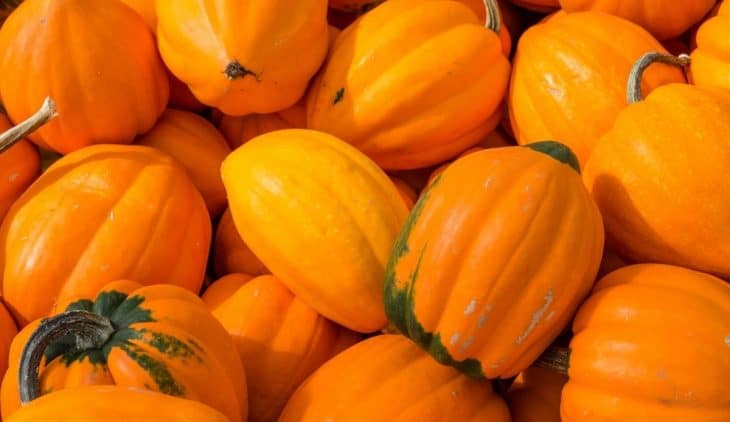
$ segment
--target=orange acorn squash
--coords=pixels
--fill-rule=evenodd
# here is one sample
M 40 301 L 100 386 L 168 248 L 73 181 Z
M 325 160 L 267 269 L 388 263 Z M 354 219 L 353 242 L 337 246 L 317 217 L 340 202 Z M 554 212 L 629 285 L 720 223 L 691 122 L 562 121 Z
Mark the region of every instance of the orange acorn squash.
M 218 126 L 232 149 L 239 147 L 248 141 L 260 135 L 278 130 L 287 129 L 298 129 L 306 127 L 306 111 L 304 102 L 300 102 L 292 107 L 276 113 L 264 114 L 251 114 L 243 116 L 233 116 L 223 115 Z
M 389 253 L 408 211 L 398 191 L 386 174 L 358 150 L 331 135 L 311 130 L 289 129 L 258 136 L 237 149 L 223 162 L 222 173 L 232 216 L 241 237 L 266 267 L 304 301 L 324 316 L 355 331 L 372 332 L 384 328 L 386 321 L 382 299 L 382 282 Z
M 664 40 L 679 36 L 705 16 L 715 4 L 716 0 L 607 0 L 559 0 L 560 5 L 566 12 L 574 12 L 592 10 L 611 14 L 636 23 L 647 30 L 660 40 Z
M 619 112 L 626 107 L 625 92 L 626 81 L 633 63 L 648 51 L 667 52 L 650 34 L 635 24 L 617 17 L 598 12 L 561 13 L 528 29 L 520 39 L 515 57 L 509 96 L 510 121 L 517 141 L 521 144 L 547 139 L 557 139 L 569 146 L 584 165 L 598 139 L 611 128 Z M 668 82 L 684 82 L 682 71 L 666 66 L 657 66 L 648 71 L 643 86 L 646 92 Z
M 549 351 L 541 360 L 543 365 L 566 371 L 570 379 L 562 391 L 561 410 L 562 420 L 568 422 L 605 420 L 618 421 L 726 421 L 730 415 L 730 399 L 727 382 L 730 377 L 730 361 L 728 355 L 730 324 L 730 286 L 724 281 L 706 274 L 678 267 L 654 264 L 645 264 L 625 267 L 610 274 L 597 283 L 587 301 L 581 306 L 573 323 L 574 336 L 569 349 Z
M 230 210 L 226 209 L 221 218 L 217 228 L 213 247 L 214 269 L 216 274 L 221 277 L 229 274 L 238 273 L 242 273 L 250 275 L 260 275 L 269 274 L 270 272 L 266 267 L 253 253 L 242 239 L 237 230 L 233 221 Z
M 717 16 L 711 18 L 701 25 L 697 33 L 696 39 L 697 47 L 692 53 L 692 61 L 690 69 L 692 82 L 700 86 L 715 86 L 730 89 L 730 1 L 725 0 L 719 7 Z
M 425 421 L 477 421 L 510 422 L 509 412 L 502 398 L 493 393 L 489 383 L 471 379 L 460 374 L 452 368 L 440 365 L 410 341 L 399 335 L 380 335 L 368 339 L 346 350 L 326 363 L 301 385 L 288 402 L 278 422 L 319 422 L 328 420 L 388 422 Z
M 10 368 L 2 384 L 3 419 L 8 417 L 27 401 L 24 392 L 33 396 L 86 385 L 115 385 L 149 390 L 202 402 L 218 410 L 233 421 L 245 421 L 247 413 L 247 394 L 244 370 L 235 350 L 234 342 L 223 327 L 211 314 L 199 297 L 180 287 L 169 285 L 144 286 L 130 281 L 119 281 L 108 284 L 92 299 L 85 297 L 69 304 L 65 311 L 47 319 L 35 321 L 24 328 L 14 340 L 11 349 Z M 21 391 L 18 382 L 18 372 L 27 373 L 24 365 L 28 365 L 28 350 L 35 350 L 34 372 L 39 375 L 30 385 L 29 391 Z
M 294 2 L 286 0 L 158 0 L 157 5 L 158 27 L 158 44 L 162 57 L 173 74 L 188 85 L 193 93 L 202 103 L 213 106 L 230 115 L 243 115 L 251 113 L 272 113 L 291 107 L 302 97 L 309 81 L 319 68 L 327 53 L 328 33 L 326 0 L 301 0 Z
M 203 280 L 211 234 L 211 225 L 204 201 L 182 167 L 169 156 L 150 147 L 138 146 L 98 145 L 81 149 L 58 160 L 14 203 L 0 227 L 0 273 L 2 277 L 2 295 L 22 327 L 32 320 L 48 315 L 55 304 L 75 295 L 94 295 L 105 283 L 121 278 L 132 278 L 144 284 L 170 283 L 180 285 L 197 294 Z
M 17 122 L 28 118 L 46 96 L 51 96 L 55 101 L 60 116 L 29 136 L 39 146 L 65 154 L 92 144 L 131 143 L 136 136 L 150 129 L 163 111 L 168 101 L 169 88 L 163 64 L 158 55 L 153 36 L 137 13 L 119 2 L 104 0 L 26 0 L 12 13 L 0 30 L 0 96 L 11 120 Z
M 505 398 L 510 410 L 512 422 L 561 422 L 560 415 L 560 402 L 562 388 L 568 380 L 567 376 L 546 368 L 530 367 L 518 376 Z
M 646 262 L 672 264 L 730 277 L 730 210 L 725 205 L 730 199 L 730 146 L 730 90 L 698 87 L 684 84 L 672 84 L 657 88 L 642 101 L 639 82 L 644 68 L 655 61 L 686 62 L 686 57 L 678 59 L 666 55 L 648 54 L 637 65 L 632 73 L 628 90 L 632 104 L 620 113 L 615 125 L 599 142 L 585 169 L 584 179 L 602 213 L 606 225 L 607 241 L 616 252 L 637 263 Z
M 224 158 L 230 153 L 230 149 L 223 136 L 210 122 L 195 114 L 188 112 L 169 109 L 165 111 L 153 129 L 138 139 L 138 144 L 156 148 L 170 155 L 185 167 L 192 181 L 203 196 L 211 216 L 217 216 L 225 209 L 227 201 L 224 187 L 220 175 L 220 166 Z
M 498 125 L 501 111 L 500 105 L 507 87 L 510 65 L 502 50 L 502 45 L 497 35 L 500 25 L 499 13 L 493 0 L 489 1 L 491 19 L 486 29 L 469 7 L 454 1 L 389 0 L 363 16 L 343 31 L 337 39 L 319 76 L 313 83 L 307 98 L 307 127 L 333 134 L 358 148 L 384 168 L 392 170 L 424 167 L 444 161 L 476 143 Z
M 274 276 L 266 275 L 247 281 L 245 277 L 235 275 L 226 277 L 214 283 L 203 296 L 203 300 L 209 307 L 212 313 L 230 333 L 235 343 L 242 362 L 246 365 L 247 386 L 249 393 L 249 422 L 275 422 L 290 396 L 304 379 L 332 357 L 358 340 L 356 335 L 327 320 L 295 296 Z M 349 343 L 342 344 L 339 340 L 344 337 L 349 338 Z
M 424 191 L 395 243 L 386 273 L 384 292 L 385 308 L 391 324 L 428 351 L 441 363 L 451 365 L 473 377 L 509 378 L 526 369 L 559 334 L 591 287 L 600 263 L 603 245 L 603 228 L 599 212 L 585 189 L 577 169 L 578 163 L 568 148 L 556 142 L 541 142 L 524 147 L 506 147 L 475 152 L 455 161 Z

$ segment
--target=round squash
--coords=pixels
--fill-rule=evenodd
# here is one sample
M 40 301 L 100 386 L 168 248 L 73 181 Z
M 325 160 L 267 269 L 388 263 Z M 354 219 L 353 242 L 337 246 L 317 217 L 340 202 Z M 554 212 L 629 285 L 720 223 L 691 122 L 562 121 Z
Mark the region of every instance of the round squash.
M 13 342 L 10 359 L 10 368 L 3 381 L 2 390 L 3 419 L 7 418 L 28 400 L 18 384 L 18 371 L 25 373 L 29 350 L 35 350 L 39 360 L 34 365 L 38 376 L 29 386 L 31 396 L 87 385 L 114 385 L 144 389 L 202 402 L 218 410 L 233 421 L 245 421 L 247 413 L 247 394 L 244 370 L 235 350 L 235 344 L 224 328 L 196 295 L 177 286 L 167 285 L 144 286 L 130 281 L 120 281 L 107 284 L 93 299 L 83 297 L 69 304 L 65 311 L 48 319 L 34 321 L 23 329 Z
M 509 412 L 502 398 L 493 393 L 489 383 L 471 379 L 460 374 L 452 368 L 440 365 L 410 341 L 399 335 L 380 335 L 368 339 L 339 354 L 320 368 L 300 386 L 289 401 L 278 422 L 361 421 L 384 422 L 429 421 L 435 422 L 470 421 L 510 422 Z
M 210 215 L 214 217 L 220 214 L 225 208 L 227 203 L 225 190 L 220 175 L 220 166 L 224 158 L 230 153 L 230 149 L 221 133 L 209 122 L 203 118 L 193 113 L 168 109 L 164 113 L 153 129 L 145 134 L 137 140 L 138 144 L 156 148 L 170 155 L 185 167 L 192 181 L 204 198 Z
M 645 264 L 625 267 L 610 274 L 597 283 L 592 294 L 580 308 L 573 323 L 574 337 L 568 350 L 550 350 L 542 364 L 568 372 L 570 379 L 562 391 L 561 410 L 562 420 L 568 422 L 604 420 L 627 421 L 726 421 L 730 412 L 730 400 L 727 393 L 727 381 L 730 377 L 728 350 L 730 327 L 730 285 L 710 275 L 678 267 L 655 264 Z
M 23 2 L 7 20 L 0 31 L 0 96 L 11 120 L 16 123 L 29 117 L 46 96 L 51 96 L 55 101 L 60 116 L 29 136 L 31 140 L 42 147 L 65 154 L 92 144 L 129 144 L 136 136 L 149 130 L 163 111 L 168 101 L 169 89 L 164 67 L 158 55 L 153 36 L 142 19 L 133 10 L 117 1 L 99 0 L 28 0 Z
M 203 296 L 203 300 L 209 307 L 212 313 L 229 332 L 233 338 L 242 362 L 246 365 L 246 380 L 249 393 L 249 422 L 275 422 L 289 398 L 299 385 L 313 372 L 332 357 L 358 341 L 358 336 L 327 320 L 295 296 L 274 276 L 266 275 L 249 281 L 245 278 L 233 274 L 214 283 Z
M 518 376 L 511 388 L 506 395 L 506 401 L 509 407 L 513 422 L 561 422 L 560 415 L 560 404 L 562 388 L 568 380 L 568 376 L 546 368 L 530 367 Z
M 307 98 L 307 127 L 333 134 L 358 148 L 384 168 L 391 170 L 419 168 L 439 163 L 475 144 L 498 125 L 501 111 L 500 105 L 507 87 L 510 65 L 502 50 L 502 45 L 497 35 L 500 27 L 499 13 L 493 0 L 489 0 L 491 19 L 486 29 L 469 7 L 451 0 L 424 1 L 408 0 L 389 0 L 352 23 L 338 38 L 319 77 L 314 81 Z
M 54 305 L 76 294 L 94 295 L 105 283 L 122 278 L 131 278 L 144 284 L 166 283 L 180 285 L 197 294 L 203 280 L 211 235 L 211 224 L 204 201 L 182 167 L 169 156 L 150 147 L 138 146 L 98 145 L 84 148 L 58 160 L 14 203 L 0 227 L 0 273 L 2 277 L 2 295 L 21 326 L 52 311 Z
M 602 213 L 606 225 L 607 241 L 616 252 L 634 262 L 651 262 L 677 265 L 730 277 L 730 210 L 725 205 L 730 199 L 730 180 L 726 177 L 730 168 L 730 91 L 716 88 L 706 88 L 683 84 L 671 84 L 658 88 L 641 101 L 639 83 L 644 67 L 657 60 L 678 61 L 670 56 L 651 54 L 637 64 L 630 80 L 629 97 L 633 103 L 620 114 L 615 125 L 600 141 L 586 166 L 584 179 Z
M 703 18 L 715 4 L 716 0 L 633 0 L 559 0 L 560 5 L 566 12 L 573 12 L 593 10 L 614 15 L 633 22 L 644 28 L 660 40 L 664 40 L 679 36 Z
M 220 119 L 219 128 L 233 150 L 257 136 L 278 130 L 287 129 L 300 129 L 306 127 L 306 110 L 304 102 L 300 102 L 290 108 L 277 113 L 263 114 L 251 114 L 244 116 L 229 116 L 225 115 Z
M 358 150 L 331 135 L 315 131 L 290 129 L 259 136 L 237 149 L 222 163 L 222 174 L 232 216 L 241 237 L 265 266 L 305 302 L 324 316 L 355 331 L 372 332 L 384 328 L 386 321 L 382 299 L 382 283 L 389 252 L 408 211 L 398 191 L 386 174 Z
M 730 1 L 725 0 L 719 7 L 717 16 L 711 18 L 701 25 L 697 33 L 696 39 L 697 47 L 692 53 L 692 62 L 690 68 L 692 83 L 701 86 L 715 86 L 730 89 Z
M 428 351 L 441 363 L 453 366 L 472 377 L 509 378 L 526 369 L 560 333 L 590 289 L 600 264 L 603 245 L 603 227 L 598 209 L 591 200 L 577 171 L 577 160 L 568 148 L 556 142 L 542 142 L 523 147 L 510 147 L 482 150 L 457 159 L 426 189 L 411 213 L 394 246 L 386 272 L 384 292 L 385 308 L 390 322 L 399 330 Z
M 583 166 L 600 137 L 611 128 L 619 112 L 626 107 L 624 91 L 632 64 L 648 51 L 667 52 L 650 34 L 635 24 L 617 17 L 598 12 L 561 13 L 528 29 L 520 39 L 515 57 L 509 96 L 510 121 L 517 141 L 521 144 L 547 139 L 556 139 L 570 146 Z M 677 69 L 662 65 L 651 68 L 643 82 L 645 93 L 668 82 L 684 82 L 684 75 Z
M 195 96 L 203 103 L 218 108 L 226 114 L 239 116 L 251 113 L 272 113 L 291 107 L 302 97 L 309 81 L 319 68 L 328 50 L 327 0 L 300 0 L 293 3 L 287 0 L 158 0 L 157 5 L 158 27 L 158 46 L 163 59 L 173 74 L 188 85 Z
M 230 210 L 226 209 L 221 218 L 217 228 L 213 247 L 214 269 L 216 274 L 221 277 L 229 274 L 238 273 L 253 275 L 260 275 L 269 274 L 270 272 L 266 267 L 253 253 L 240 236 L 235 226 Z

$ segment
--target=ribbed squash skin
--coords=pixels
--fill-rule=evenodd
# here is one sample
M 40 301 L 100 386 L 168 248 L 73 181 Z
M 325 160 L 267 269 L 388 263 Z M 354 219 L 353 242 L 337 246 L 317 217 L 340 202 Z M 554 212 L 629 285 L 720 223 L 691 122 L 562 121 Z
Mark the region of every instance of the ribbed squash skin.
M 258 259 L 244 242 L 236 229 L 230 210 L 226 209 L 219 222 L 216 232 L 213 248 L 214 268 L 217 275 L 222 277 L 229 274 L 240 273 L 251 275 L 261 275 L 271 273 L 264 264 Z
M 307 101 L 307 127 L 330 133 L 348 142 L 364 152 L 382 167 L 390 170 L 426 167 L 450 158 L 477 142 L 498 124 L 501 111 L 500 103 L 506 91 L 510 65 L 502 50 L 502 45 L 497 35 L 486 27 L 468 7 L 455 1 L 388 0 L 347 27 L 337 39 L 322 70 L 310 89 Z
M 428 351 L 440 362 L 454 366 L 474 377 L 509 378 L 526 369 L 559 334 L 591 287 L 600 262 L 603 244 L 603 228 L 600 215 L 575 169 L 543 153 L 524 147 L 506 147 L 475 152 L 455 161 L 424 192 L 411 213 L 394 247 L 386 274 L 384 299 L 387 315 L 392 324 Z
M 12 206 L 0 228 L 0 272 L 2 276 L 2 296 L 21 325 L 48 315 L 56 304 L 76 295 L 93 295 L 106 283 L 122 278 L 131 278 L 144 284 L 166 283 L 179 285 L 197 294 L 202 284 L 211 236 L 211 225 L 205 203 L 182 167 L 169 156 L 150 147 L 134 146 L 98 145 L 79 150 L 56 161 Z
M 210 214 L 214 217 L 220 214 L 226 207 L 226 196 L 219 169 L 223 160 L 230 152 L 230 148 L 221 133 L 209 122 L 196 114 L 188 112 L 168 109 L 163 114 L 151 131 L 145 134 L 137 140 L 138 144 L 156 148 L 170 155 L 185 167 L 192 181 L 203 197 Z
M 598 12 L 561 13 L 528 29 L 520 39 L 515 57 L 509 96 L 510 121 L 517 141 L 521 144 L 553 138 L 567 145 L 576 153 L 582 165 L 586 162 L 599 138 L 611 128 L 619 112 L 626 107 L 626 85 L 631 67 L 644 53 L 652 51 L 667 52 L 648 32 L 634 24 L 616 17 Z M 658 86 L 671 82 L 684 82 L 684 76 L 679 69 L 660 64 L 649 67 L 642 84 L 643 92 L 647 93 Z
M 234 342 L 223 327 L 211 314 L 199 297 L 177 286 L 165 285 L 142 286 L 138 283 L 124 280 L 110 283 L 100 290 L 98 295 L 84 296 L 69 304 L 69 308 L 87 310 L 110 318 L 116 331 L 102 349 L 92 349 L 81 353 L 73 346 L 65 346 L 55 343 L 48 348 L 40 369 L 41 391 L 50 392 L 90 385 L 114 385 L 151 390 L 204 403 L 220 411 L 233 421 L 245 421 L 247 413 L 247 394 L 244 369 L 235 351 Z M 24 328 L 14 340 L 11 348 L 10 368 L 2 382 L 2 413 L 4 419 L 20 408 L 17 377 L 21 354 L 29 338 L 41 321 L 37 320 Z
M 560 404 L 562 388 L 568 380 L 567 376 L 549 369 L 534 367 L 530 367 L 518 376 L 505 398 L 510 410 L 511 422 L 561 422 L 560 415 Z
M 123 422 L 151 420 L 158 422 L 227 422 L 231 420 L 214 409 L 198 402 L 137 389 L 109 386 L 91 386 L 70 390 L 64 390 L 41 397 L 12 415 L 6 422 L 67 422 L 71 414 L 73 422 Z
M 697 48 L 692 52 L 690 69 L 692 82 L 700 86 L 716 86 L 730 90 L 730 1 L 723 1 L 720 6 L 717 16 L 711 18 L 701 25 L 696 36 Z
M 303 96 L 309 81 L 319 68 L 326 55 L 328 41 L 327 0 L 213 0 L 159 0 L 157 4 L 158 28 L 158 45 L 162 57 L 173 74 L 188 85 L 195 96 L 204 104 L 218 108 L 226 114 L 239 116 L 251 113 L 273 113 L 293 106 Z
M 474 422 L 480 421 L 505 422 L 510 421 L 509 412 L 503 400 L 493 393 L 489 383 L 468 378 L 452 368 L 440 365 L 410 341 L 400 335 L 381 335 L 366 340 L 350 348 L 326 363 L 301 385 L 286 406 L 278 422 L 314 422 L 329 421 L 414 422 L 418 421 L 447 422 L 455 421 Z
M 59 116 L 32 134 L 29 138 L 39 145 L 65 154 L 92 144 L 130 144 L 136 136 L 149 130 L 163 111 L 168 102 L 169 88 L 163 64 L 159 57 L 153 36 L 142 19 L 130 8 L 116 1 L 100 0 L 25 0 L 3 25 L 0 32 L 0 96 L 11 120 L 17 123 L 34 114 L 47 95 L 56 101 Z
M 315 131 L 291 129 L 274 132 L 255 138 L 233 152 L 222 164 L 222 174 L 232 216 L 241 237 L 265 266 L 303 300 L 324 316 L 355 331 L 370 332 L 383 328 L 386 324 L 382 301 L 382 282 L 389 253 L 408 211 L 398 191 L 385 173 L 359 151 L 331 135 Z
M 657 89 L 644 100 L 630 106 L 620 114 L 613 129 L 601 139 L 585 169 L 584 179 L 602 213 L 606 225 L 607 241 L 615 251 L 635 262 L 658 262 L 686 267 L 730 277 L 730 210 L 725 206 L 730 200 L 730 142 L 730 91 L 716 88 L 704 88 L 681 84 L 672 84 Z
M 358 335 L 327 320 L 295 296 L 274 276 L 262 276 L 249 281 L 237 274 L 219 279 L 203 294 L 203 300 L 209 307 L 212 313 L 230 333 L 235 343 L 242 362 L 246 367 L 247 386 L 249 393 L 249 422 L 275 422 L 289 398 L 303 380 L 333 356 L 358 341 Z
M 562 420 L 568 422 L 605 420 L 610 421 L 677 421 L 718 422 L 727 421 L 730 414 L 730 399 L 727 381 L 730 377 L 728 350 L 730 327 L 730 286 L 724 281 L 702 273 L 666 265 L 646 264 L 625 267 L 607 276 L 597 283 L 591 296 L 581 307 L 573 324 L 569 372 L 570 380 L 563 390 L 561 408 Z
M 701 20 L 714 5 L 716 0 L 669 1 L 665 0 L 559 0 L 560 5 L 566 12 L 574 12 L 592 10 L 611 14 L 636 23 L 647 30 L 660 40 L 664 40 L 679 36 L 693 25 Z
M 40 162 L 38 150 L 31 143 L 26 140 L 22 140 L 0 155 L 0 222 L 1 224 L 10 207 L 35 179 L 40 173 Z M 0 133 L 2 133 L 11 127 L 10 123 L 4 115 L 0 114 Z

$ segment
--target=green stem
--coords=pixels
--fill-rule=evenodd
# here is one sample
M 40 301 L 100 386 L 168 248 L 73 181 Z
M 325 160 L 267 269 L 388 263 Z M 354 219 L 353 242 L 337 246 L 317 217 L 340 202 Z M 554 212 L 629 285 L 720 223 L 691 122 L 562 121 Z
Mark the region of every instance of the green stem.
M 543 353 L 533 365 L 536 367 L 546 368 L 566 375 L 568 374 L 570 354 L 570 348 L 552 346 Z
M 0 154 L 7 150 L 15 144 L 29 135 L 58 115 L 55 102 L 49 96 L 44 101 L 40 109 L 28 119 L 0 134 Z
M 655 52 L 650 52 L 643 55 L 633 66 L 628 77 L 627 92 L 627 100 L 629 104 L 644 100 L 641 90 L 641 83 L 645 70 L 653 64 L 658 62 L 679 67 L 683 69 L 690 64 L 690 57 L 686 54 L 682 54 L 678 56 L 674 56 L 670 54 Z
M 486 14 L 486 18 L 485 27 L 490 30 L 498 34 L 499 34 L 501 27 L 501 13 L 496 0 L 483 0 L 485 8 Z

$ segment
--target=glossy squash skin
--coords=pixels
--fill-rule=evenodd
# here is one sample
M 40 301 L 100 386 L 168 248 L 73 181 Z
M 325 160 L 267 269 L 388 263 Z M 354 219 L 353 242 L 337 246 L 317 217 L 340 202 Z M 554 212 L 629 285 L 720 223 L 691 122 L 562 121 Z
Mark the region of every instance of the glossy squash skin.
M 599 212 L 582 183 L 575 158 L 566 147 L 554 142 L 534 144 L 530 147 L 506 147 L 475 152 L 455 161 L 426 189 L 411 213 L 393 249 L 386 273 L 384 295 L 386 312 L 391 324 L 428 351 L 441 363 L 454 366 L 472 377 L 509 378 L 526 369 L 559 334 L 591 287 L 600 263 L 603 245 L 603 228 Z M 551 157 L 548 152 L 565 161 Z
M 265 275 L 246 282 L 246 277 L 227 276 L 214 283 L 203 296 L 203 300 L 209 307 L 212 313 L 230 333 L 235 343 L 242 362 L 246 367 L 247 384 L 249 393 L 249 422 L 275 422 L 292 393 L 314 371 L 332 357 L 359 340 L 357 335 L 327 320 L 295 296 L 274 276 Z M 343 343 L 340 338 L 350 339 Z
M 138 144 L 156 148 L 170 155 L 185 167 L 193 183 L 203 196 L 210 215 L 214 217 L 218 215 L 225 209 L 227 201 L 224 187 L 220 175 L 220 166 L 224 158 L 230 153 L 230 149 L 221 133 L 209 122 L 198 115 L 189 112 L 167 109 L 152 129 L 137 140 Z
M 711 18 L 700 26 L 696 38 L 697 48 L 693 51 L 691 56 L 692 60 L 690 68 L 692 83 L 701 86 L 716 86 L 730 90 L 730 1 L 726 0 L 720 4 L 717 16 Z
M 566 12 L 575 12 L 592 10 L 611 14 L 633 22 L 644 28 L 660 40 L 664 40 L 679 36 L 704 17 L 714 5 L 716 0 L 669 1 L 665 0 L 559 0 L 560 5 Z
M 444 422 L 455 421 L 474 422 L 478 421 L 505 422 L 510 421 L 509 412 L 503 400 L 493 392 L 489 383 L 468 378 L 452 368 L 438 364 L 430 356 L 404 337 L 397 335 L 380 335 L 368 339 L 350 348 L 326 363 L 301 385 L 288 403 L 279 421 L 284 422 L 356 421 L 389 422 L 422 421 Z
M 0 154 L 0 223 L 2 223 L 5 215 L 10 207 L 15 201 L 37 177 L 40 173 L 40 159 L 38 151 L 31 143 L 26 140 L 21 140 L 11 148 Z M 4 115 L 0 114 L 0 134 L 11 127 L 10 123 Z
M 389 253 L 408 211 L 398 191 L 386 174 L 358 150 L 333 136 L 317 131 L 292 129 L 274 132 L 255 138 L 233 152 L 222 164 L 222 173 L 233 219 L 241 237 L 263 264 L 298 296 L 324 316 L 355 331 L 371 332 L 384 328 L 386 321 L 382 299 L 382 282 Z
M 573 324 L 574 337 L 570 345 L 569 381 L 563 390 L 561 408 L 562 420 L 568 422 L 604 420 L 617 421 L 688 421 L 717 422 L 726 421 L 730 415 L 730 398 L 727 393 L 727 381 L 730 377 L 730 362 L 728 358 L 728 334 L 730 330 L 730 284 L 709 275 L 677 267 L 653 264 L 628 266 L 610 274 L 597 283 L 591 296 L 581 307 Z
M 651 51 L 667 52 L 648 32 L 634 24 L 616 17 L 598 12 L 581 12 L 568 14 L 562 13 L 532 27 L 525 32 L 518 43 L 509 94 L 509 109 L 511 125 L 517 141 L 521 144 L 547 139 L 559 140 L 569 146 L 584 165 L 600 137 L 611 128 L 619 112 L 626 107 L 625 88 L 631 66 L 645 53 Z M 671 82 L 684 82 L 684 76 L 680 70 L 659 64 L 649 69 L 643 82 L 643 91 L 647 93 L 658 86 Z
M 170 396 L 145 390 L 112 386 L 89 386 L 71 390 L 63 390 L 40 397 L 11 416 L 6 422 L 62 422 L 69 421 L 69 414 L 74 422 L 98 422 L 102 417 L 105 422 L 123 422 L 151 420 L 158 422 L 230 422 L 231 420 L 215 409 L 198 402 Z
M 726 176 L 730 170 L 730 91 L 717 88 L 705 88 L 682 84 L 671 84 L 657 89 L 643 100 L 633 104 L 620 114 L 613 129 L 601 139 L 585 169 L 584 179 L 602 213 L 605 222 L 608 244 L 618 253 L 635 262 L 656 262 L 681 266 L 730 277 L 730 211 L 725 205 L 730 199 L 730 181 Z
M 271 273 L 264 264 L 255 256 L 251 250 L 245 243 L 236 229 L 230 210 L 226 209 L 219 222 L 217 228 L 213 247 L 214 269 L 216 274 L 221 277 L 229 274 L 238 273 L 242 273 L 257 276 Z
M 454 1 L 388 0 L 353 23 L 338 37 L 318 78 L 314 81 L 307 98 L 307 127 L 333 134 L 358 148 L 384 168 L 390 170 L 420 168 L 442 162 L 474 144 L 498 125 L 501 111 L 499 106 L 506 91 L 510 65 L 502 50 L 502 45 L 497 35 L 480 21 L 469 7 Z
M 234 149 L 242 145 L 248 141 L 258 136 L 278 130 L 287 129 L 302 129 L 306 127 L 306 110 L 304 102 L 300 102 L 292 107 L 276 113 L 264 114 L 251 114 L 243 116 L 232 116 L 224 115 L 221 119 L 219 125 L 219 130 L 223 133 L 231 148 Z
M 566 375 L 545 368 L 531 367 L 518 376 L 505 398 L 510 410 L 512 422 L 561 422 L 560 415 L 560 404 L 562 388 L 569 379 Z
M 15 123 L 30 117 L 46 96 L 51 96 L 55 101 L 60 116 L 29 136 L 38 145 L 65 154 L 92 144 L 127 144 L 132 142 L 135 136 L 149 130 L 163 111 L 168 101 L 169 88 L 163 64 L 158 55 L 153 36 L 137 13 L 123 4 L 106 0 L 27 0 L 7 19 L 0 32 L 0 96 L 11 120 Z
M 139 146 L 98 145 L 79 150 L 56 161 L 12 206 L 0 228 L 0 272 L 2 276 L 2 295 L 22 327 L 32 320 L 48 315 L 56 304 L 78 294 L 93 295 L 105 284 L 120 278 L 132 278 L 144 284 L 175 283 L 197 294 L 202 284 L 211 236 L 211 223 L 203 200 L 182 167 L 170 157 L 152 148 Z
M 271 113 L 283 110 L 295 104 L 303 95 L 309 81 L 319 68 L 327 53 L 328 33 L 326 0 L 301 0 L 294 3 L 287 0 L 204 0 L 163 0 L 157 2 L 158 30 L 158 46 L 163 59 L 173 74 L 188 85 L 195 96 L 204 104 L 216 107 L 226 114 L 239 116 L 251 113 Z
M 245 421 L 247 413 L 247 394 L 244 369 L 235 351 L 235 344 L 226 331 L 197 296 L 177 286 L 165 285 L 144 286 L 130 281 L 116 281 L 102 288 L 96 296 L 78 298 L 64 310 L 84 310 L 110 319 L 114 329 L 105 344 L 80 347 L 71 336 L 51 343 L 46 350 L 39 372 L 42 391 L 47 393 L 89 385 L 114 385 L 151 390 L 173 396 L 195 400 L 215 408 L 233 421 Z M 41 321 L 37 320 L 25 327 L 13 342 L 10 358 L 10 368 L 3 381 L 2 390 L 2 411 L 4 420 L 20 408 L 18 378 L 19 363 L 23 349 Z

